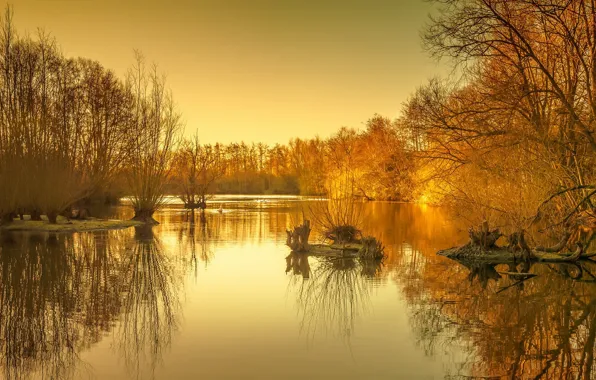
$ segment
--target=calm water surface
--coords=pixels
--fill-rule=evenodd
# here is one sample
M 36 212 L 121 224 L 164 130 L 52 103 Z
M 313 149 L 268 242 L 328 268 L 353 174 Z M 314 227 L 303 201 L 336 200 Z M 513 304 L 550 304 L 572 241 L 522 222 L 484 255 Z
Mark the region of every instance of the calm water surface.
M 403 379 L 526 378 L 592 378 L 596 335 L 596 268 L 590 265 L 535 265 L 529 270 L 539 276 L 521 282 L 503 273 L 514 268 L 468 267 L 435 255 L 435 251 L 466 241 L 460 228 L 437 208 L 389 203 L 368 203 L 363 208 L 363 230 L 383 240 L 388 256 L 382 265 L 364 265 L 355 260 L 291 257 L 285 244 L 285 227 L 299 221 L 306 202 L 290 197 L 229 197 L 217 199 L 225 211 L 207 210 L 203 222 L 198 214 L 193 218 L 178 206 L 172 204 L 155 216 L 162 223 L 154 228 L 58 235 L 31 233 L 3 234 L 0 255 L 0 367 L 3 378 L 190 379 L 280 378 Z M 131 217 L 129 209 L 122 207 L 109 211 L 121 217 Z

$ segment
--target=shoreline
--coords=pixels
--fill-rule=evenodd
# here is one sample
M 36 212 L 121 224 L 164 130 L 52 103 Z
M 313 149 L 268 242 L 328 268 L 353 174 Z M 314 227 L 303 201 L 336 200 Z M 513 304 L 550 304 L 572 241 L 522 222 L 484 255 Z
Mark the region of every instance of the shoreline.
M 66 232 L 70 233 L 123 229 L 131 227 L 145 225 L 145 223 L 139 221 L 131 220 L 103 219 L 73 220 L 68 221 L 61 219 L 55 224 L 51 224 L 46 220 L 39 221 L 25 220 L 16 220 L 9 224 L 0 226 L 0 231 L 5 232 Z

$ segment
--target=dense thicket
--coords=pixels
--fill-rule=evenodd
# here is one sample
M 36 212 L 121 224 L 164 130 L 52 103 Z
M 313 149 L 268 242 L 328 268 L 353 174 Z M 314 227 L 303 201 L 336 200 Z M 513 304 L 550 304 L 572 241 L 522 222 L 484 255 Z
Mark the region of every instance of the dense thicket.
M 0 29 L 0 222 L 10 222 L 16 215 L 29 214 L 32 219 L 39 219 L 42 213 L 53 223 L 60 213 L 68 213 L 69 209 L 84 199 L 104 191 L 118 174 L 126 174 L 128 192 L 132 197 L 136 215 L 150 216 L 160 201 L 160 183 L 165 181 L 169 153 L 173 146 L 179 120 L 163 81 L 154 70 L 147 75 L 139 58 L 125 82 L 96 62 L 80 58 L 67 58 L 62 55 L 54 40 L 41 32 L 36 38 L 18 36 L 13 27 L 11 10 L 7 7 Z
M 124 158 L 123 151 L 127 142 L 125 105 L 127 96 L 121 83 L 115 78 L 114 74 L 95 62 L 83 59 L 67 59 L 62 56 L 53 40 L 41 33 L 37 39 L 17 36 L 12 26 L 10 9 L 2 20 L 0 46 L 0 213 L 5 221 L 11 217 L 11 213 L 25 209 L 35 218 L 44 212 L 51 221 L 61 212 L 79 200 L 98 190 L 120 166 Z

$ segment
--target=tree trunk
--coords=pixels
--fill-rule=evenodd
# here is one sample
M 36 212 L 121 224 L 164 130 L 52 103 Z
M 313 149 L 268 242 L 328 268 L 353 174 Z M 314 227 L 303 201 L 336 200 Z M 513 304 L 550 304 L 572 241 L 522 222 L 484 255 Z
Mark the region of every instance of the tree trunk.
M 132 220 L 139 221 L 148 224 L 160 224 L 152 217 L 154 213 L 154 210 L 150 209 L 141 209 L 139 210 L 135 210 L 135 214 Z
M 294 227 L 293 231 L 286 230 L 287 236 L 286 245 L 290 247 L 293 252 L 307 252 L 309 248 L 308 241 L 311 230 L 309 220 L 305 220 L 303 224 L 299 226 Z
M 502 235 L 498 229 L 493 230 L 489 230 L 488 222 L 484 221 L 478 230 L 471 228 L 469 229 L 470 243 L 475 246 L 479 247 L 486 250 L 490 249 L 494 247 L 496 242 Z
M 54 211 L 49 211 L 51 212 L 47 212 L 47 217 L 50 224 L 55 224 L 57 223 L 57 219 L 58 213 Z
M 5 213 L 1 215 L 0 216 L 0 225 L 2 225 L 9 224 L 13 222 L 13 214 L 11 213 Z
M 37 211 L 39 210 L 33 209 L 35 210 L 31 210 L 30 215 L 30 219 L 33 221 L 41 221 L 41 212 Z

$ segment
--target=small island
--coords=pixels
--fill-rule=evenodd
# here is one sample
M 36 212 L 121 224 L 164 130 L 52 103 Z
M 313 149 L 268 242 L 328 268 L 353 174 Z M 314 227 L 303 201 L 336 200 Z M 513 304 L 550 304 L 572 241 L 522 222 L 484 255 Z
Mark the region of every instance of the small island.
M 380 261 L 385 258 L 384 247 L 375 237 L 362 236 L 360 231 L 351 225 L 339 226 L 335 226 L 324 233 L 325 237 L 331 240 L 332 244 L 309 244 L 308 242 L 311 231 L 311 225 L 309 220 L 305 220 L 302 224 L 293 228 L 293 230 L 286 230 L 287 237 L 286 241 L 286 245 L 290 247 L 293 253 L 300 253 L 315 256 L 331 257 L 356 258 Z

